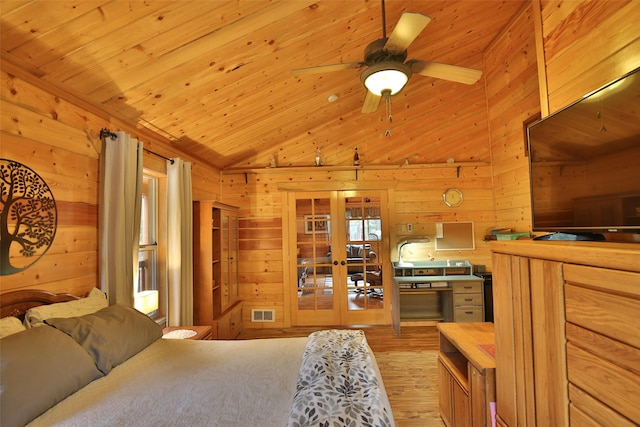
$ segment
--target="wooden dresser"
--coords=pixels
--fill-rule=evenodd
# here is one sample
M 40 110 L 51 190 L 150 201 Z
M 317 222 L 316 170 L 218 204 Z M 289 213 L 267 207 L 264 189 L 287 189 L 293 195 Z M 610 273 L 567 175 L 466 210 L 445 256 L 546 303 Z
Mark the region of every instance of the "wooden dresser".
M 640 244 L 597 242 L 492 241 L 494 312 L 495 317 L 497 426 L 640 426 L 640 406 L 636 398 L 640 393 Z

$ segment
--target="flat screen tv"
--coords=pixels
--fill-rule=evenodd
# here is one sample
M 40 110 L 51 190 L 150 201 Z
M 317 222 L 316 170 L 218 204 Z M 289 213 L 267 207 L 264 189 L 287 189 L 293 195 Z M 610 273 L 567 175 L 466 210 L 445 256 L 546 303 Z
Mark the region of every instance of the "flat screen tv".
M 608 233 L 640 233 L 640 67 L 559 111 L 527 127 L 532 207 L 532 231 L 560 232 L 561 234 L 602 236 Z

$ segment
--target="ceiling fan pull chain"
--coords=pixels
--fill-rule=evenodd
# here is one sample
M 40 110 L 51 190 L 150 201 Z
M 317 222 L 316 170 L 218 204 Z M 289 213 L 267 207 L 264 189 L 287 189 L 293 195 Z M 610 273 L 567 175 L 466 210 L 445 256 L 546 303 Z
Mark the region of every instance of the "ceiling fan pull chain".
M 384 136 L 391 136 L 391 133 L 389 128 L 392 122 L 391 105 L 391 98 L 390 91 L 386 90 L 384 94 L 386 108 L 386 112 L 388 119 L 389 126 L 386 131 Z

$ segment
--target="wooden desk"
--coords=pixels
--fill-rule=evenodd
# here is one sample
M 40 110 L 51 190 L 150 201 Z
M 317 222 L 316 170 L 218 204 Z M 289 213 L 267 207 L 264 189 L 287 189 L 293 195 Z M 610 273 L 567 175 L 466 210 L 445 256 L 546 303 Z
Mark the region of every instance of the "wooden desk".
M 490 408 L 490 402 L 495 402 L 495 360 L 489 353 L 492 349 L 495 341 L 493 323 L 473 322 L 469 323 L 441 323 L 437 325 L 439 331 L 440 349 L 438 360 L 440 413 L 444 423 L 449 427 L 462 426 L 470 426 L 475 427 L 492 425 L 492 416 Z
M 191 330 L 196 332 L 195 336 L 187 338 L 193 340 L 208 340 L 212 339 L 212 326 L 180 326 L 176 327 L 165 327 L 163 330 L 163 336 L 170 332 L 177 330 Z

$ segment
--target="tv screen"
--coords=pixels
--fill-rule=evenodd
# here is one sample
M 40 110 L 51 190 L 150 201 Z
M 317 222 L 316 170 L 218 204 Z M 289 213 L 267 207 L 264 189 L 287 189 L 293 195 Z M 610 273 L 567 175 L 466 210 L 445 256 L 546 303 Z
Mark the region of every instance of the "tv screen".
M 533 231 L 576 233 L 640 233 L 640 67 L 630 73 L 596 91 L 592 92 L 573 104 L 527 127 L 532 205 Z

